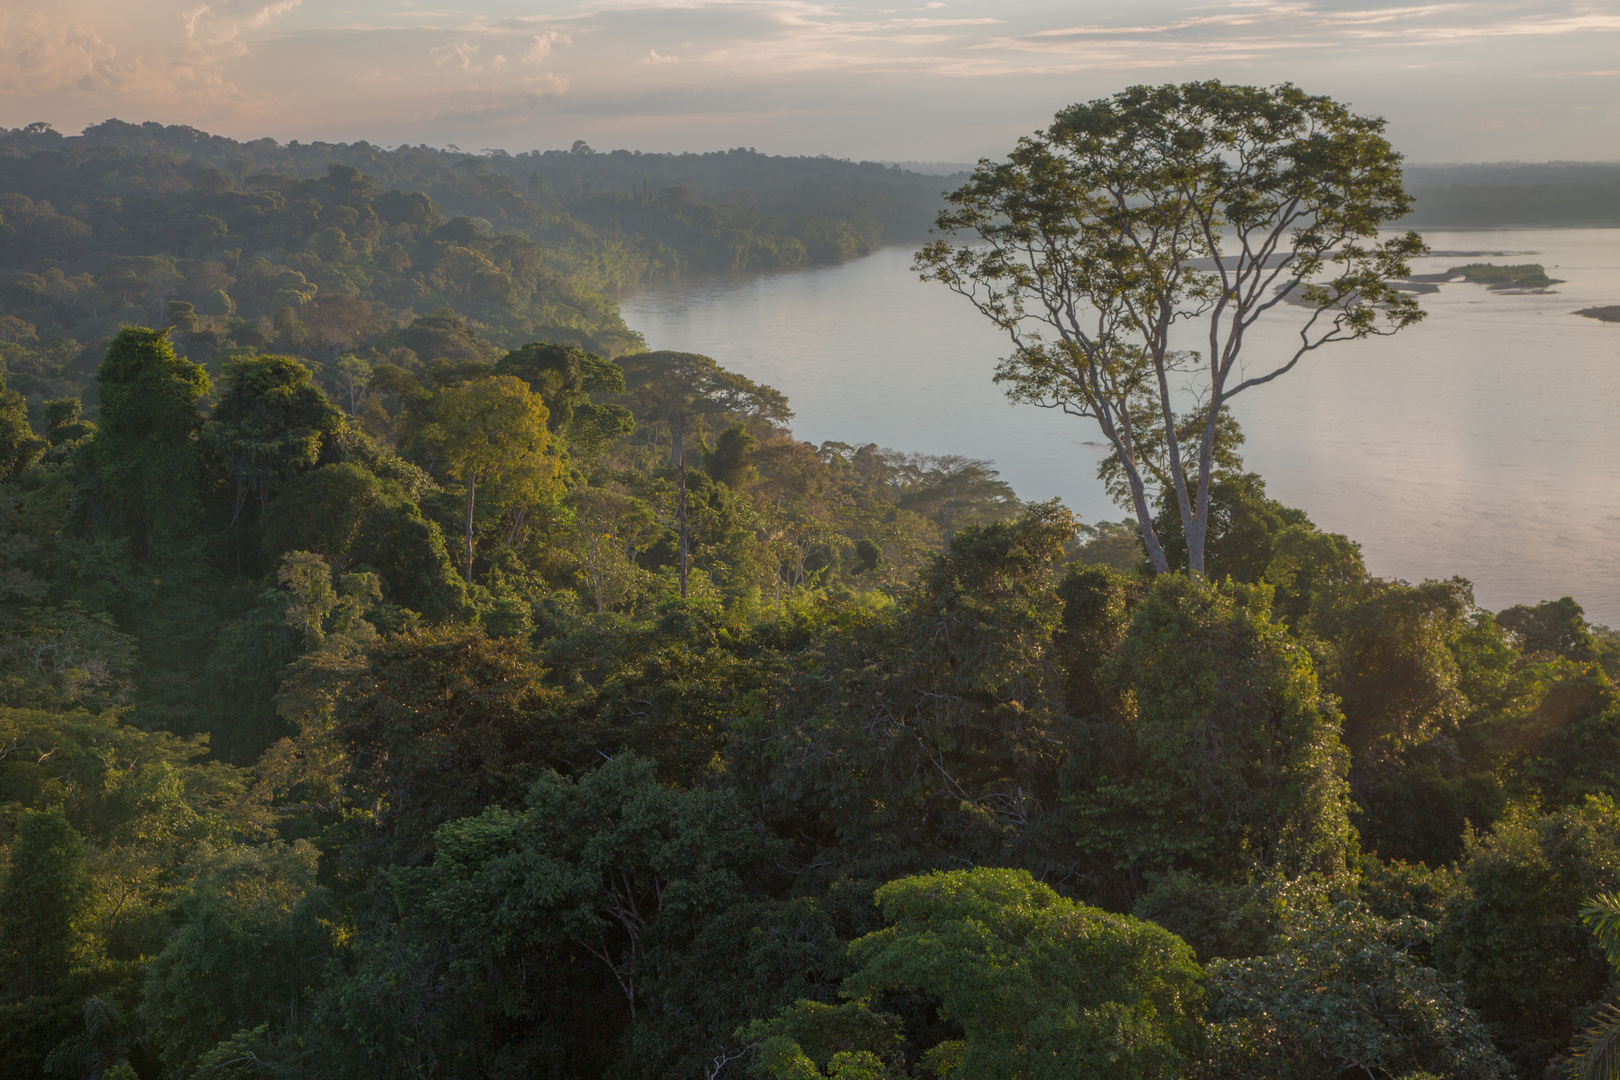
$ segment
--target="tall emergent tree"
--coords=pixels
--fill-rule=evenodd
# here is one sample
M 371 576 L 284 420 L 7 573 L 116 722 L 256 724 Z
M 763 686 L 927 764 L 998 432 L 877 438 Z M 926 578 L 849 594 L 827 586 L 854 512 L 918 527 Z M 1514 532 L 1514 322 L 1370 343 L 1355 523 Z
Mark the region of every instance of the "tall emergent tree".
M 148 557 L 166 541 L 188 534 L 197 515 L 204 477 L 198 436 L 205 425 L 199 404 L 212 386 L 203 368 L 175 354 L 165 331 L 125 326 L 113 339 L 97 371 L 101 419 L 89 454 L 89 465 L 99 482 L 99 497 L 90 502 L 110 517 L 115 530 L 132 541 L 132 551 L 139 558 Z
M 495 366 L 495 374 L 516 376 L 526 382 L 535 393 L 540 394 L 548 410 L 548 427 L 562 442 L 592 457 L 613 439 L 635 429 L 631 413 L 625 406 L 592 402 L 591 393 L 623 394 L 626 389 L 623 370 L 616 364 L 572 345 L 531 342 L 507 353 Z
M 547 426 L 548 412 L 540 396 L 515 376 L 499 375 L 443 390 L 434 401 L 434 422 L 424 434 L 442 458 L 446 473 L 465 484 L 464 573 L 467 581 L 472 582 L 476 491 L 479 483 L 503 483 L 510 501 L 538 500 L 560 485 L 560 467 Z
M 669 351 L 657 351 L 620 357 L 627 397 L 637 404 L 639 413 L 668 426 L 671 440 L 671 460 L 677 471 L 677 523 L 680 541 L 679 581 L 683 600 L 687 594 L 690 546 L 687 513 L 687 436 L 700 432 L 705 421 L 746 418 L 783 423 L 792 415 L 785 396 L 778 391 L 720 367 L 713 359 L 699 354 Z
M 250 493 L 258 496 L 261 518 L 273 492 L 302 471 L 312 468 L 320 459 L 323 442 L 337 431 L 341 415 L 314 383 L 309 368 L 297 360 L 286 356 L 259 355 L 234 360 L 224 364 L 225 387 L 202 434 L 237 481 L 237 513 Z
M 46 443 L 35 436 L 28 422 L 26 401 L 21 394 L 7 389 L 4 379 L 0 376 L 0 480 L 7 480 L 37 459 L 45 448 Z
M 1153 472 L 1163 471 L 1170 490 L 1156 493 L 1180 512 L 1191 573 L 1202 574 L 1217 429 L 1228 400 L 1291 370 L 1307 354 L 1329 343 L 1397 332 L 1423 316 L 1415 301 L 1390 283 L 1409 274 L 1407 260 L 1426 249 L 1415 232 L 1380 240 L 1378 229 L 1408 211 L 1397 154 L 1382 134 L 1384 122 L 1287 84 L 1270 89 L 1209 82 L 1139 87 L 1060 111 L 1049 129 L 1022 139 L 1004 164 L 984 161 L 937 218 L 937 228 L 957 239 L 933 241 L 918 252 L 915 269 L 966 297 L 1013 341 L 995 376 L 1013 399 L 1096 420 L 1119 460 L 1149 558 L 1159 573 L 1170 567 L 1152 520 Z M 1247 340 L 1262 317 L 1277 321 L 1294 312 L 1299 339 L 1280 352 L 1255 355 Z M 1154 452 L 1164 457 L 1161 471 L 1148 465 Z M 1175 410 L 1190 400 L 1190 417 Z

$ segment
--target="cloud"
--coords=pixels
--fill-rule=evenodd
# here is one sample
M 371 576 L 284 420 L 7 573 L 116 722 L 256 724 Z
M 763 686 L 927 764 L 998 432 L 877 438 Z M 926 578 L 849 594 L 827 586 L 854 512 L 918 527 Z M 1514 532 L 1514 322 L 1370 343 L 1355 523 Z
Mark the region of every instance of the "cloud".
M 120 62 L 116 49 L 94 32 L 75 25 L 52 25 L 39 15 L 20 21 L 0 11 L 0 89 L 9 95 L 32 96 L 58 91 L 116 91 L 140 74 L 141 65 L 132 61 Z
M 265 29 L 275 20 L 299 7 L 303 0 L 207 0 L 183 15 L 183 24 L 188 44 L 195 50 L 206 54 L 212 59 L 226 59 L 243 55 L 250 50 L 243 37 L 247 32 Z
M 459 123 L 524 139 L 580 135 L 557 118 L 589 117 L 595 142 L 614 137 L 660 144 L 758 137 L 762 147 L 947 158 L 975 156 L 1046 118 L 1053 104 L 1107 93 L 1131 82 L 1214 77 L 1243 82 L 1295 81 L 1390 116 L 1402 139 L 1440 139 L 1449 155 L 1620 156 L 1620 109 L 1596 90 L 1614 84 L 1620 52 L 1620 11 L 1613 0 L 1173 0 L 1133 6 L 1099 0 L 1038 0 L 1021 4 L 911 0 L 564 0 L 538 6 L 479 0 L 365 0 L 344 4 L 265 0 L 0 0 L 0 124 L 52 119 L 61 127 L 129 113 L 244 135 L 455 140 Z M 1546 120 L 1545 135 L 1470 140 L 1467 118 L 1498 102 L 1526 102 Z M 1583 106 L 1605 111 L 1570 119 Z
M 782 118 L 812 115 L 816 108 L 797 108 L 787 103 L 783 94 L 774 92 L 761 92 L 752 87 L 703 85 L 680 88 L 663 88 L 649 93 L 588 100 L 571 99 L 558 110 L 565 116 L 596 119 L 655 118 L 665 122 L 679 118 L 772 117 Z
M 497 53 L 486 62 L 479 61 L 480 47 L 464 39 L 429 49 L 429 53 L 437 67 L 463 70 L 471 74 L 500 73 L 507 65 L 507 57 Z
M 539 86 L 515 93 L 479 94 L 472 100 L 452 102 L 432 111 L 429 115 L 436 121 L 476 127 L 498 126 L 528 119 L 538 114 L 549 113 L 555 108 L 555 99 L 566 90 L 566 81 L 547 77 L 539 81 Z
M 591 25 L 579 31 L 632 39 L 640 35 L 639 49 L 648 47 L 647 34 L 682 34 L 681 63 L 722 70 L 727 78 L 754 76 L 770 79 L 832 72 L 927 71 L 949 63 L 948 55 L 981 39 L 985 29 L 1006 24 L 1001 16 L 946 17 L 943 13 L 918 14 L 918 9 L 891 10 L 852 5 L 832 6 L 800 0 L 599 0 Z M 665 55 L 653 48 L 640 54 L 639 65 L 652 66 Z
M 1366 3 L 1339 6 L 1305 0 L 1249 0 L 1202 6 L 1163 21 L 1116 25 L 1097 23 L 1045 29 L 989 38 L 968 47 L 982 53 L 1028 54 L 1075 58 L 1076 66 L 1039 68 L 1048 71 L 1073 70 L 1079 65 L 1112 69 L 1252 60 L 1292 52 L 1372 46 L 1414 48 L 1468 44 L 1491 39 L 1543 37 L 1620 31 L 1620 15 L 1577 5 L 1562 12 L 1509 3 L 1447 3 L 1383 6 Z M 1018 65 L 1010 56 L 1004 65 L 985 64 L 984 71 Z
M 478 46 L 464 40 L 429 49 L 437 67 L 457 67 L 470 70 L 480 50 Z
M 549 30 L 541 34 L 532 35 L 530 44 L 523 57 L 525 63 L 539 64 L 549 57 L 555 47 L 571 45 L 569 36 L 556 30 Z

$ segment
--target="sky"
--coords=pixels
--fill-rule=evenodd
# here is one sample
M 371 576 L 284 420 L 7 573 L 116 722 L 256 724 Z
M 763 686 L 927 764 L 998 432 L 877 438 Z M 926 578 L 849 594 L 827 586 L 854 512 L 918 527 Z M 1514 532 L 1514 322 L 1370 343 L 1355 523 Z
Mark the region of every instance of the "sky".
M 1373 0 L 1231 0 L 1213 3 L 931 0 L 906 6 L 797 0 L 472 0 L 9 0 L 0 10 L 0 127 L 44 121 L 69 134 L 107 118 L 185 124 L 232 137 L 452 145 L 467 151 L 565 148 L 582 138 L 596 149 L 707 150 L 746 146 L 765 152 L 900 161 L 969 161 L 1001 154 L 1068 103 L 1102 97 L 1131 84 L 1208 79 L 1265 84 L 1289 81 L 1388 119 L 1390 137 L 1411 161 L 1620 160 L 1620 1 L 1510 0 L 1384 3 Z

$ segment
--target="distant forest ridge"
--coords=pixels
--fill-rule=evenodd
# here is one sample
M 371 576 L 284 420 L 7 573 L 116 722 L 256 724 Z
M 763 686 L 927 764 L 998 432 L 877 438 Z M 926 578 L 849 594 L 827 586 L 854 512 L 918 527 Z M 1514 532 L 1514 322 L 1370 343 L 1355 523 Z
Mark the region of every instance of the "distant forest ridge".
M 226 171 L 251 169 L 305 179 L 320 177 L 333 161 L 352 165 L 389 188 L 422 181 L 424 169 L 472 168 L 475 162 L 516 183 L 525 194 L 543 194 L 598 204 L 573 208 L 615 224 L 601 204 L 614 196 L 660 194 L 669 199 L 733 205 L 767 217 L 806 216 L 858 209 L 866 243 L 907 241 L 924 235 L 938 206 L 943 181 L 972 171 L 976 163 L 963 161 L 854 161 L 821 155 L 777 156 L 742 148 L 711 152 L 651 153 L 621 149 L 598 153 L 581 140 L 568 150 L 533 150 L 516 154 L 490 148 L 468 153 L 458 147 L 400 146 L 388 150 L 370 143 L 278 142 L 270 137 L 244 142 L 183 126 L 113 120 L 90 126 L 77 136 L 64 136 L 43 124 L 0 132 L 0 153 L 56 148 L 117 146 L 129 154 L 176 154 Z M 1406 164 L 1406 180 L 1419 205 L 1404 224 L 1433 226 L 1620 225 L 1620 162 L 1515 162 Z M 808 261 L 839 254 L 822 246 Z
M 484 247 L 521 237 L 537 247 L 528 262 L 579 295 L 566 298 L 567 318 L 581 344 L 610 351 L 626 345 L 609 297 L 644 281 L 698 272 L 769 270 L 843 261 L 887 244 L 920 241 L 941 205 L 945 181 L 872 162 L 856 163 L 824 157 L 776 157 L 741 148 L 708 153 L 644 154 L 621 150 L 598 153 L 580 140 L 568 150 L 464 153 L 460 149 L 354 143 L 239 141 L 184 126 L 109 120 L 67 137 L 43 123 L 0 132 L 0 274 L 42 270 L 41 258 L 69 272 L 100 271 L 107 255 L 189 257 L 235 267 L 234 250 L 244 258 L 262 254 L 278 267 L 290 262 L 311 281 L 324 275 L 327 292 L 381 299 L 390 308 L 457 302 L 425 272 L 418 293 L 374 297 L 370 276 L 398 277 L 404 268 L 398 253 L 378 263 L 384 251 L 401 244 L 412 258 L 438 253 L 412 248 L 440 225 L 466 219 L 450 232 L 477 236 Z M 336 265 L 356 262 L 334 234 L 310 247 L 324 229 L 367 232 L 374 216 L 394 232 L 369 238 L 346 281 L 331 280 Z M 419 193 L 433 204 L 426 209 L 396 203 Z M 436 234 L 431 242 L 467 245 L 449 234 Z M 505 317 L 506 329 L 521 336 L 530 330 Z
M 1620 226 L 1620 162 L 1554 162 L 1444 163 L 1406 163 L 1404 170 L 1406 185 L 1417 201 L 1416 208 L 1400 224 L 1420 227 L 1591 226 Z M 911 173 L 937 176 L 954 186 L 976 167 L 972 162 L 899 161 L 883 163 Z
M 1425 227 L 1584 226 L 1620 225 L 1620 162 L 1559 162 L 1449 164 L 1409 163 L 1403 168 L 1407 187 L 1417 200 L 1416 208 L 1400 224 Z M 906 172 L 939 177 L 954 186 L 976 167 L 972 162 L 884 162 Z
M 1535 163 L 1511 162 L 1476 164 L 1406 164 L 1405 171 L 1406 188 L 1417 198 L 1416 209 L 1401 223 L 1405 225 L 1478 227 L 1497 226 L 1620 226 L 1620 162 L 1559 162 Z
M 702 272 L 771 270 L 847 260 L 885 244 L 918 242 L 937 212 L 946 181 L 872 163 L 767 156 L 746 148 L 703 154 L 597 153 L 581 142 L 566 151 L 467 154 L 451 148 L 233 140 L 186 127 L 110 121 L 68 137 L 41 123 L 0 132 L 0 374 L 33 402 L 92 393 L 90 375 L 120 325 L 174 325 L 173 345 L 214 373 L 230 358 L 268 349 L 314 361 L 370 346 L 457 357 L 474 337 L 486 349 L 539 341 L 577 345 L 608 357 L 641 350 L 642 340 L 620 317 L 615 297 L 642 282 Z
M 885 161 L 883 164 L 910 172 L 923 174 L 929 176 L 952 177 L 971 173 L 977 167 L 975 162 L 931 161 Z
M 534 199 L 560 200 L 572 215 L 598 228 L 625 225 L 624 200 L 679 206 L 700 203 L 743 212 L 778 231 L 820 220 L 853 226 L 859 237 L 810 239 L 810 261 L 849 253 L 838 248 L 925 236 L 944 191 L 938 177 L 874 162 L 856 162 L 824 156 L 772 156 L 744 148 L 698 153 L 646 153 L 621 149 L 598 152 L 580 139 L 570 149 L 534 150 L 513 154 L 494 148 L 469 153 L 455 146 L 403 145 L 390 149 L 368 143 L 279 142 L 269 137 L 243 142 L 183 125 L 135 124 L 114 119 L 88 127 L 78 136 L 65 136 L 42 124 L 0 132 L 0 155 L 115 147 L 129 155 L 171 155 L 245 179 L 254 173 L 303 180 L 323 178 L 332 162 L 353 166 L 386 189 L 423 190 L 450 214 L 472 213 L 485 207 L 457 205 L 454 192 L 433 190 L 442 173 L 487 174 L 510 181 L 513 192 Z

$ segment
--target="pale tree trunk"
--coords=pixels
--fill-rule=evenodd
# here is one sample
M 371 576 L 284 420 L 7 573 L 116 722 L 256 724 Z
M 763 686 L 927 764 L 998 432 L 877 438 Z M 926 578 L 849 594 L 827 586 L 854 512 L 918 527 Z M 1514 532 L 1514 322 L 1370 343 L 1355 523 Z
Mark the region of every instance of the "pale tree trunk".
M 1199 447 L 1198 480 L 1192 523 L 1186 530 L 1190 569 L 1196 565 L 1196 576 L 1203 576 L 1205 565 L 1205 549 L 1208 533 L 1208 519 L 1214 443 L 1220 407 L 1223 403 L 1217 389 L 1212 401 Z
M 1153 524 L 1151 509 L 1147 500 L 1146 488 L 1135 460 L 1134 439 L 1131 433 L 1128 415 L 1122 411 L 1124 431 L 1104 413 L 1095 415 L 1100 427 L 1118 454 L 1125 472 L 1131 495 L 1133 508 L 1138 520 L 1144 549 L 1156 574 L 1168 573 L 1168 561 Z
M 1143 545 L 1150 562 L 1156 574 L 1164 574 L 1169 572 L 1168 560 L 1152 522 L 1152 514 L 1146 498 L 1145 488 L 1136 472 L 1132 470 L 1127 473 L 1131 488 L 1133 506 L 1139 523 Z
M 590 573 L 590 581 L 598 615 L 605 613 L 607 585 L 605 577 L 607 571 L 603 565 L 603 542 L 597 534 L 595 529 L 591 530 L 591 538 L 587 540 L 586 547 L 587 567 Z
M 1203 577 L 1203 549 L 1201 521 L 1189 496 L 1168 376 L 1163 337 L 1154 345 L 1153 360 L 1159 388 L 1160 415 L 1166 437 L 1166 454 L 1172 489 L 1183 530 L 1183 539 L 1188 552 L 1188 575 L 1194 579 Z M 1169 321 L 1167 313 L 1160 312 L 1166 326 Z M 1201 476 L 1207 477 L 1207 469 L 1201 469 Z

